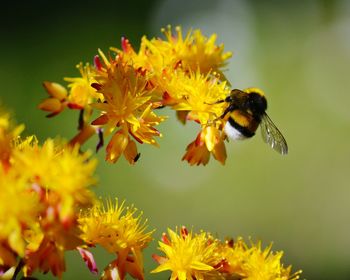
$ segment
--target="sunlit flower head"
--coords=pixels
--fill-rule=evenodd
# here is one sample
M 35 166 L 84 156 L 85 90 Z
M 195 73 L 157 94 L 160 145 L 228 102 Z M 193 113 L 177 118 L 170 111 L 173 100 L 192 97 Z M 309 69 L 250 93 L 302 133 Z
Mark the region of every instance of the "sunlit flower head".
M 25 177 L 21 176 L 20 172 L 11 169 L 5 172 L 1 167 L 0 170 L 0 244 L 7 244 L 12 251 L 22 257 L 24 256 L 25 248 L 27 243 L 24 238 L 24 233 L 25 231 L 34 227 L 39 213 L 42 209 L 42 205 L 39 204 L 39 197 L 36 192 L 34 192 Z M 0 265 L 7 264 L 6 256 L 0 253 Z
M 182 29 L 179 25 L 175 28 L 176 34 L 173 34 L 171 27 L 169 25 L 166 29 L 162 29 L 162 31 L 165 35 L 168 41 L 161 42 L 158 40 L 158 45 L 162 44 L 164 48 L 170 48 L 173 54 L 175 63 L 180 64 L 184 70 L 196 71 L 199 69 L 201 73 L 218 72 L 227 64 L 227 59 L 233 56 L 231 52 L 224 53 L 224 45 L 216 45 L 217 34 L 213 34 L 208 38 L 203 35 L 199 29 L 189 31 L 184 38 L 182 33 Z
M 52 117 L 58 114 L 64 110 L 67 106 L 67 98 L 68 94 L 67 89 L 63 86 L 57 83 L 46 81 L 42 83 L 49 96 L 49 98 L 44 99 L 38 106 L 39 109 L 50 113 L 46 116 L 48 117 Z
M 34 251 L 30 250 L 29 249 L 25 257 L 25 264 L 23 270 L 25 276 L 30 276 L 34 271 L 38 270 L 44 273 L 51 271 L 52 275 L 59 277 L 61 280 L 63 272 L 66 270 L 65 260 L 64 256 L 65 248 L 58 246 L 55 240 L 51 240 L 47 238 L 45 238 L 40 242 L 40 246 Z
M 88 64 L 84 65 L 81 63 L 77 65 L 77 67 L 81 76 L 79 77 L 67 77 L 63 79 L 68 82 L 68 90 L 60 84 L 52 82 L 46 81 L 42 84 L 49 95 L 49 98 L 44 99 L 38 106 L 39 109 L 49 112 L 48 117 L 52 117 L 60 113 L 67 107 L 71 109 L 77 109 L 81 110 L 84 109 L 89 112 L 92 109 L 88 105 L 95 100 L 101 98 L 101 97 L 91 85 L 94 81 L 94 69 Z
M 107 147 L 107 153 L 106 160 L 115 163 L 123 152 L 129 162 L 133 163 L 138 155 L 134 144 L 128 144 L 132 141 L 130 137 L 134 138 L 137 142 L 142 143 L 151 144 L 157 146 L 157 141 L 153 138 L 161 136 L 159 131 L 154 127 L 161 123 L 165 118 L 156 115 L 153 110 L 159 106 L 159 97 L 152 95 L 153 87 L 149 84 L 146 76 L 146 72 L 140 70 L 136 70 L 132 67 L 124 62 L 120 57 L 115 58 L 117 59 L 107 63 L 107 75 L 102 75 L 97 78 L 98 83 L 94 83 L 94 87 L 104 96 L 104 103 L 93 103 L 93 107 L 101 111 L 101 116 L 92 122 L 93 125 L 105 126 L 106 135 L 118 129 L 117 133 L 113 136 Z M 128 148 L 134 150 L 126 150 Z
M 68 106 L 72 108 L 82 109 L 87 107 L 91 103 L 92 103 L 94 99 L 97 99 L 101 97 L 91 85 L 91 84 L 95 82 L 94 76 L 95 74 L 93 69 L 89 64 L 83 65 L 83 63 L 79 63 L 77 67 L 81 75 L 80 77 L 67 77 L 63 79 L 68 82 L 69 82 L 68 87 L 70 89 L 68 97 Z
M 182 71 L 175 71 L 170 73 L 163 79 L 162 86 L 165 93 L 163 97 L 165 104 L 170 106 L 175 110 L 188 112 L 187 116 L 187 120 L 194 120 L 198 122 L 202 125 L 207 125 L 217 119 L 224 110 L 225 104 L 220 103 L 218 104 L 213 104 L 218 100 L 223 99 L 230 93 L 230 89 L 227 86 L 226 82 L 222 82 L 215 76 L 208 74 L 204 75 L 197 71 L 187 74 Z
M 198 70 L 202 73 L 206 74 L 210 72 L 215 72 L 222 73 L 223 67 L 225 67 L 228 59 L 232 56 L 232 52 L 224 52 L 224 44 L 216 45 L 217 34 L 213 34 L 208 38 L 202 34 L 199 29 L 188 31 L 184 37 L 180 25 L 175 28 L 176 33 L 174 35 L 171 26 L 166 27 L 168 28 L 163 28 L 162 32 L 167 39 L 157 38 L 148 39 L 145 35 L 142 39 L 139 50 L 137 53 L 126 38 L 122 38 L 122 50 L 115 48 L 111 49 L 117 53 L 121 54 L 136 68 L 140 67 L 148 70 L 156 75 L 160 76 L 163 70 L 173 70 L 180 69 L 185 72 Z M 222 74 L 221 78 L 225 79 Z
M 204 75 L 198 72 L 192 72 L 188 75 L 181 71 L 175 71 L 165 79 L 163 84 L 165 93 L 164 96 L 164 102 L 176 110 L 184 113 L 180 116 L 184 121 L 191 120 L 198 122 L 201 126 L 201 131 L 198 135 L 195 141 L 188 145 L 186 153 L 183 158 L 192 165 L 207 164 L 211 153 L 219 162 L 224 163 L 226 159 L 226 152 L 224 142 L 225 136 L 222 130 L 223 126 L 223 122 L 220 117 L 225 108 L 225 104 L 221 103 L 215 104 L 217 100 L 225 99 L 230 91 L 227 87 L 225 82 L 221 82 L 219 79 L 208 74 Z
M 187 231 L 187 229 L 183 227 L 179 234 L 168 228 L 169 239 L 166 234 L 163 234 L 162 242 L 159 242 L 159 248 L 164 254 L 164 256 L 153 255 L 153 257 L 159 264 L 159 266 L 151 272 L 156 273 L 167 270 L 171 270 L 171 280 L 190 280 L 195 279 L 199 280 L 210 279 L 219 279 L 216 269 L 216 265 L 220 263 L 221 257 L 217 251 L 217 241 L 212 239 L 207 233 L 203 232 L 196 234 Z
M 123 37 L 121 43 L 122 49 L 112 47 L 111 50 L 115 52 L 117 55 L 122 57 L 124 61 L 136 69 L 142 69 L 148 71 L 151 79 L 153 75 L 157 76 L 161 75 L 164 68 L 168 67 L 171 60 L 169 57 L 169 53 L 164 53 L 159 49 L 145 36 L 142 36 L 140 47 L 138 52 L 135 51 L 128 39 Z
M 186 160 L 190 165 L 206 165 L 209 161 L 211 154 L 217 160 L 224 165 L 227 156 L 224 141 L 224 136 L 214 125 L 204 127 L 201 132 L 197 135 L 196 139 L 187 146 L 185 155 L 183 156 L 182 160 Z
M 240 278 L 238 279 L 257 280 L 295 280 L 300 278 L 301 270 L 294 273 L 291 272 L 291 266 L 284 267 L 281 261 L 283 255 L 283 251 L 275 252 L 271 251 L 272 244 L 264 249 L 261 248 L 261 242 L 255 243 L 251 242 L 250 246 L 245 243 L 241 237 L 236 240 L 238 241 L 226 243 L 222 250 L 222 254 L 225 261 L 224 265 L 222 267 L 223 274 L 229 279 L 233 276 Z
M 116 199 L 115 205 L 112 201 L 108 200 L 105 207 L 102 202 L 95 204 L 92 208 L 85 212 L 82 212 L 79 219 L 79 223 L 82 233 L 81 237 L 87 244 L 96 245 L 98 244 L 105 248 L 108 252 L 115 253 L 120 252 L 126 249 L 137 248 L 144 249 L 152 239 L 151 236 L 153 231 L 149 232 L 146 232 L 146 221 L 142 223 L 142 213 L 137 214 L 137 209 L 132 206 L 130 207 L 125 207 L 123 201 L 120 205 Z
M 13 168 L 21 170 L 28 181 L 45 189 L 50 192 L 44 194 L 48 204 L 53 203 L 55 211 L 57 211 L 61 221 L 63 222 L 74 217 L 75 208 L 78 206 L 90 205 L 94 199 L 94 195 L 89 188 L 96 183 L 94 173 L 97 163 L 96 159 L 90 158 L 90 152 L 80 153 L 78 146 L 72 147 L 67 146 L 60 142 L 49 139 L 41 146 L 36 143 L 24 147 L 15 151 L 12 161 Z
M 9 162 L 12 151 L 13 146 L 16 141 L 19 137 L 24 128 L 24 125 L 15 125 L 11 117 L 10 113 L 9 113 L 5 111 L 0 107 L 0 162 L 5 169 L 9 166 Z
M 105 273 L 112 273 L 114 268 L 117 268 L 120 279 L 124 279 L 125 274 L 127 273 L 138 279 L 143 279 L 143 263 L 141 251 L 145 248 L 152 239 L 151 235 L 153 231 L 146 231 L 147 225 L 147 220 L 142 222 L 142 212 L 137 215 L 137 209 L 133 207 L 125 207 L 123 201 L 120 205 L 116 199 L 115 205 L 111 200 L 108 200 L 105 207 L 101 201 L 86 212 L 82 212 L 78 221 L 81 232 L 81 237 L 85 242 L 91 246 L 99 245 L 105 248 L 108 252 L 118 254 L 117 259 L 106 268 Z

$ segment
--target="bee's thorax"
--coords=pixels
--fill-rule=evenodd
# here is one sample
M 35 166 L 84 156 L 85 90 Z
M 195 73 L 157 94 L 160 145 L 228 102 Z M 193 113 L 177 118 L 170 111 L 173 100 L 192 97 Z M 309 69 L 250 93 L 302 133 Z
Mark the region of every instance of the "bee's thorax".
M 253 93 L 248 94 L 246 105 L 247 107 L 246 109 L 251 111 L 253 116 L 258 119 L 261 119 L 262 116 L 265 112 L 267 108 L 267 102 L 266 98 L 262 95 L 257 93 L 251 92 Z

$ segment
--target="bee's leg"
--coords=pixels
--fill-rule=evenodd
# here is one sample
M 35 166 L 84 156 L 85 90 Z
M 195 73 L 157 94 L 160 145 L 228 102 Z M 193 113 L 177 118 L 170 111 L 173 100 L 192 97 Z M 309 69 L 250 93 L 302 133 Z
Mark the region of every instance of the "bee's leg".
M 220 104 L 221 103 L 226 102 L 226 100 L 222 99 L 224 100 L 219 100 L 213 103 L 210 103 L 204 102 L 205 104 L 210 105 Z
M 235 106 L 231 104 L 231 105 L 228 106 L 225 110 L 223 114 L 215 119 L 214 121 L 216 121 L 220 119 L 223 119 L 226 115 L 227 114 L 230 112 L 231 112 L 237 108 Z
M 231 112 L 237 108 L 232 104 L 231 104 L 225 109 L 224 113 L 217 119 L 221 118 L 222 120 L 226 115 L 227 114 L 230 112 Z

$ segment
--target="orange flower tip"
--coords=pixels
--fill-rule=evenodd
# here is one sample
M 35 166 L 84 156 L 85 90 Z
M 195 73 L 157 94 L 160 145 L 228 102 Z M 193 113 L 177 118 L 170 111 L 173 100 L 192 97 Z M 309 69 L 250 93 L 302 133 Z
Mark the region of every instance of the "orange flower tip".
M 98 55 L 95 55 L 94 58 L 94 65 L 97 70 L 100 71 L 102 70 L 102 64 L 100 59 Z M 95 88 L 93 85 L 94 84 L 90 85 Z
M 234 242 L 233 238 L 231 238 L 225 241 L 225 242 L 228 247 L 233 248 L 234 244 Z
M 131 45 L 129 41 L 126 37 L 122 37 L 121 40 L 121 45 L 124 52 L 128 52 L 128 51 L 132 50 L 132 49 Z
M 62 109 L 62 105 L 60 101 L 58 99 L 54 98 L 47 98 L 38 105 L 38 109 L 45 111 L 52 112 L 60 112 Z
M 134 134 L 133 135 L 132 131 L 129 130 L 129 132 L 138 143 L 143 144 L 144 142 Z
M 152 254 L 152 258 L 159 264 L 162 264 L 166 262 L 167 260 L 167 258 L 154 254 Z
M 176 62 L 173 68 L 175 69 L 173 70 L 175 70 L 182 67 L 182 61 L 180 60 Z
M 170 244 L 170 242 L 166 233 L 164 232 L 163 231 L 161 239 L 163 242 L 164 243 L 168 245 Z
M 188 235 L 188 231 L 186 227 L 184 226 L 182 226 L 181 229 L 181 234 L 183 238 L 187 237 Z
M 84 107 L 80 105 L 73 103 L 68 103 L 68 108 L 76 110 L 80 110 L 84 109 Z
M 98 83 L 93 83 L 92 82 L 91 87 L 97 90 L 98 91 L 102 89 L 102 85 Z
M 61 85 L 57 83 L 46 81 L 45 82 L 44 80 L 43 85 L 45 89 L 51 97 L 55 98 L 61 101 L 67 97 L 67 92 L 66 88 Z
M 171 105 L 176 103 L 176 100 L 172 97 L 171 96 L 166 90 L 163 94 L 162 98 L 163 100 L 162 102 L 164 107 L 166 105 Z
M 107 162 L 114 163 L 118 160 L 119 156 L 115 155 L 117 154 L 111 153 L 109 154 L 107 154 L 105 159 Z
M 61 222 L 62 226 L 65 230 L 69 230 L 74 224 L 74 221 L 72 216 L 70 216 L 72 215 L 61 218 Z
M 107 123 L 108 121 L 108 116 L 106 115 L 101 115 L 101 116 L 94 120 L 91 124 L 94 125 L 103 125 Z
M 140 76 L 145 76 L 147 72 L 147 69 L 143 68 L 144 67 L 140 67 L 136 69 L 136 72 L 140 74 L 142 75 Z
M 92 253 L 89 251 L 80 247 L 77 247 L 77 249 L 79 252 L 86 265 L 92 274 L 97 275 L 98 273 L 98 269 Z

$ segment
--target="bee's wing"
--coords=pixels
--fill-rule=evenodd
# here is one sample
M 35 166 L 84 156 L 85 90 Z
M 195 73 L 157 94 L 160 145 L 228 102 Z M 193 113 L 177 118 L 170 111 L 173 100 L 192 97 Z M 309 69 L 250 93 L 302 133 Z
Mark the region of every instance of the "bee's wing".
M 288 153 L 288 147 L 286 141 L 283 136 L 282 134 L 279 130 L 274 124 L 267 114 L 265 113 L 262 118 L 261 125 L 260 123 L 262 137 L 265 142 L 266 143 L 275 150 L 281 154 L 284 155 Z

